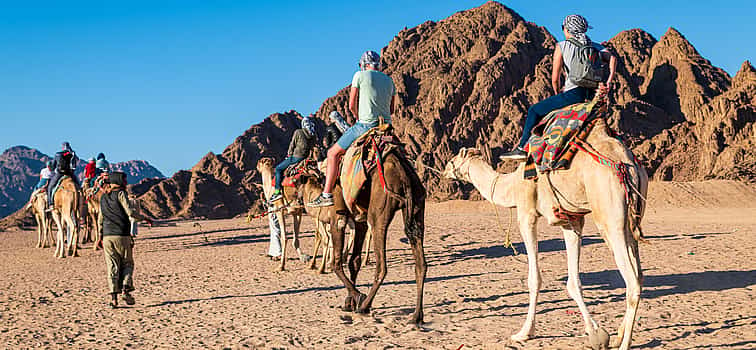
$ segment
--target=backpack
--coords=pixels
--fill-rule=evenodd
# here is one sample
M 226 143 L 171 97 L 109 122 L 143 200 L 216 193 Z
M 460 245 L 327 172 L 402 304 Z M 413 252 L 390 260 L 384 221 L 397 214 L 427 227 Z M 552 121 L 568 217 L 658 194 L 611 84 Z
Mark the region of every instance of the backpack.
M 564 66 L 568 74 L 568 78 L 577 85 L 582 87 L 594 89 L 598 87 L 599 83 L 605 81 L 605 71 L 603 62 L 600 57 L 600 53 L 592 44 L 586 45 L 573 38 L 566 40 L 577 47 L 576 55 L 573 67 Z

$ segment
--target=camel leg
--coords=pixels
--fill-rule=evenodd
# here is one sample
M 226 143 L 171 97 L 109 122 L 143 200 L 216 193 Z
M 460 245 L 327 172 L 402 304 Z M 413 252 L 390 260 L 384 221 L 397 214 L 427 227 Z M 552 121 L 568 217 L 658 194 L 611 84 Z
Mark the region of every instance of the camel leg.
M 568 278 L 566 287 L 569 295 L 577 304 L 583 318 L 585 325 L 585 330 L 587 334 L 591 334 L 597 327 L 596 322 L 592 319 L 583 299 L 582 288 L 579 273 L 579 265 L 581 246 L 581 235 L 585 220 L 581 218 L 572 222 L 568 225 L 562 227 L 567 252 L 568 268 Z
M 312 258 L 310 262 L 309 269 L 315 269 L 316 267 L 317 254 L 321 244 L 324 227 L 323 229 L 320 220 L 315 219 L 316 228 L 315 231 L 315 240 L 312 253 Z M 326 259 L 325 255 L 321 258 Z
M 69 247 L 69 251 L 71 256 L 78 257 L 78 241 L 79 237 L 78 230 L 78 225 L 75 213 L 71 212 L 68 216 L 67 214 L 65 219 L 67 223 L 68 228 L 66 229 L 70 232 Z
M 347 290 L 347 295 L 343 309 L 343 311 L 353 311 L 366 296 L 358 291 L 352 281 L 346 277 L 343 268 L 343 258 L 344 230 L 339 230 L 338 227 L 337 218 L 333 218 L 330 229 L 333 243 L 333 250 L 332 250 L 334 257 L 332 267 L 332 269 L 342 282 Z M 364 231 L 360 231 L 360 227 L 356 227 L 355 234 L 360 235 L 364 235 Z
M 43 220 L 40 216 L 35 209 L 34 215 L 37 225 L 38 240 L 36 246 L 38 248 L 42 248 L 43 246 L 43 237 L 44 233 L 43 226 Z
M 520 209 L 518 206 L 518 218 L 520 230 L 527 253 L 528 263 L 528 273 L 529 305 L 526 320 L 519 332 L 511 336 L 511 339 L 515 341 L 525 341 L 531 338 L 534 333 L 535 313 L 541 282 L 540 272 L 538 264 L 538 249 L 536 227 L 536 223 L 537 217 L 534 209 Z
M 641 287 L 641 274 L 637 243 L 630 232 L 627 232 L 624 223 L 619 220 L 607 228 L 607 238 L 610 248 L 613 252 L 614 258 L 619 271 L 623 278 L 626 285 L 626 311 L 623 319 L 618 329 L 618 334 L 612 346 L 617 347 L 621 350 L 626 350 L 630 349 L 632 338 L 632 334 L 640 301 Z
M 362 254 L 364 254 L 364 258 L 362 263 L 363 267 L 368 265 L 370 260 L 369 257 L 370 252 L 373 246 L 372 235 L 373 229 L 369 223 L 368 222 L 368 227 L 366 235 L 366 243 L 363 248 Z
M 333 265 L 333 253 L 332 251 L 333 247 L 333 243 L 330 232 L 330 227 L 328 227 L 328 230 L 324 232 L 324 241 L 322 245 L 322 252 L 323 256 L 321 264 L 317 272 L 324 275 L 327 263 Z
M 301 212 L 293 214 L 293 245 L 296 251 L 301 262 L 306 263 L 308 262 L 310 258 L 307 254 L 303 252 L 300 246 L 300 239 L 299 241 L 300 229 L 302 220 L 302 216 Z
M 63 226 L 60 218 L 60 214 L 56 212 L 53 212 L 52 217 L 57 226 L 57 230 L 56 247 L 54 254 L 55 257 L 61 258 L 65 258 L 65 249 L 64 245 L 65 243 L 65 239 L 63 230 Z
M 351 248 L 351 254 L 349 257 L 348 264 L 350 272 L 350 276 L 352 283 L 357 284 L 357 277 L 362 265 L 361 262 L 361 250 L 367 235 L 357 235 L 355 230 L 352 235 L 353 244 Z
M 287 257 L 286 254 L 287 241 L 286 234 L 285 217 L 286 213 L 282 210 L 276 214 L 279 221 L 280 235 L 279 240 L 281 243 L 281 251 L 279 269 L 281 271 L 285 271 L 285 265 Z
M 410 323 L 419 325 L 424 322 L 423 303 L 424 284 L 427 270 L 427 266 L 425 258 L 423 243 L 423 238 L 419 237 L 413 241 L 411 239 L 412 251 L 415 261 L 415 269 L 417 293 L 416 308 L 410 319 Z
M 383 282 L 387 273 L 386 250 L 386 240 L 389 223 L 393 220 L 396 210 L 392 208 L 390 201 L 386 200 L 382 201 L 378 200 L 373 203 L 379 203 L 384 202 L 386 205 L 376 207 L 381 207 L 380 212 L 368 213 L 369 220 L 375 220 L 374 224 L 369 226 L 373 229 L 373 235 L 372 239 L 374 244 L 374 250 L 376 258 L 376 268 L 374 281 L 365 301 L 364 300 L 357 311 L 359 313 L 369 313 L 375 296 L 380 286 Z

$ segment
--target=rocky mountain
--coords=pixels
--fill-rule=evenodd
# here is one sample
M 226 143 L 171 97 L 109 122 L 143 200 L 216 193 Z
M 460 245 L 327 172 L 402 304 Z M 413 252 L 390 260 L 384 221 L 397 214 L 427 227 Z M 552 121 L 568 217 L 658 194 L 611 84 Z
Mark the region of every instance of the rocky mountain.
M 0 154 L 0 218 L 7 216 L 25 205 L 33 188 L 39 180 L 39 172 L 51 158 L 37 150 L 24 146 L 14 146 Z M 136 183 L 148 178 L 164 178 L 163 174 L 144 160 L 133 160 L 111 164 L 111 168 L 127 173 L 129 183 Z M 77 167 L 77 175 L 81 177 L 86 162 L 81 159 Z
M 497 2 L 489 2 L 479 7 L 458 13 L 438 22 L 428 22 L 399 32 L 381 52 L 385 71 L 396 83 L 399 99 L 393 123 L 411 155 L 436 168 L 442 168 L 461 146 L 482 148 L 501 170 L 508 170 L 513 164 L 499 162 L 497 157 L 517 143 L 528 107 L 549 95 L 551 58 L 556 39 L 544 28 L 525 20 L 514 11 Z M 622 134 L 654 179 L 687 181 L 720 178 L 756 181 L 756 106 L 756 72 L 748 61 L 733 78 L 703 58 L 681 33 L 672 28 L 659 40 L 638 28 L 619 33 L 604 44 L 619 57 L 617 84 L 612 94 L 611 125 Z M 151 215 L 159 218 L 176 217 L 229 217 L 243 213 L 259 200 L 259 191 L 254 184 L 261 180 L 253 167 L 261 156 L 269 155 L 281 160 L 292 133 L 298 126 L 300 114 L 291 112 L 272 115 L 240 136 L 220 154 L 209 153 L 190 170 L 178 172 L 171 178 L 149 186 L 137 186 L 143 206 Z M 472 188 L 441 180 L 428 170 L 421 174 L 433 199 L 468 197 Z M 347 115 L 348 88 L 344 88 L 322 104 L 316 115 L 324 120 L 333 109 Z
M 262 157 L 270 156 L 280 161 L 285 154 L 294 131 L 300 126 L 301 115 L 294 111 L 281 114 L 277 113 L 270 116 L 261 123 L 253 126 L 240 136 L 220 154 L 208 153 L 191 169 L 177 172 L 173 177 L 157 183 L 139 197 L 145 213 L 157 218 L 180 217 L 226 218 L 246 212 L 260 197 L 260 191 L 256 185 L 260 183 L 260 177 L 255 168 L 258 160 Z

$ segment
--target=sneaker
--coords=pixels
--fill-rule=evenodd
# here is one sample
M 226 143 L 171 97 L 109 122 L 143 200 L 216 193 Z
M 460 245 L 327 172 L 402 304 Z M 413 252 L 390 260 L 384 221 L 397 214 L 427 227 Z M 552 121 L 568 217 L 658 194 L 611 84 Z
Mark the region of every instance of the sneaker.
M 123 294 L 123 298 L 124 302 L 128 305 L 134 305 L 136 302 L 134 298 L 130 293 L 127 292 Z
M 324 207 L 333 206 L 334 204 L 333 200 L 333 196 L 330 196 L 326 197 L 322 194 L 312 201 L 308 203 L 307 204 L 308 207 Z
M 119 306 L 118 305 L 117 293 L 111 293 L 111 300 L 109 303 L 109 307 L 110 305 L 111 309 L 115 309 Z
M 509 152 L 505 153 L 499 157 L 502 160 L 524 160 L 527 158 L 527 154 L 522 148 L 518 147 L 516 147 L 516 148 Z
M 281 199 L 283 196 L 282 191 L 280 190 L 275 190 L 273 194 L 271 196 L 269 200 L 269 202 L 274 202 Z

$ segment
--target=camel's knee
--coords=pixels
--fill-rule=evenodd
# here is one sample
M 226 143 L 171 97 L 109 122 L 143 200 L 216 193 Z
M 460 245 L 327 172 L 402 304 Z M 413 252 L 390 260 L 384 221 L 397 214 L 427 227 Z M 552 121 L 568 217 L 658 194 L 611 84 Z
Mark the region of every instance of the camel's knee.
M 640 301 L 641 297 L 642 288 L 639 283 L 629 283 L 627 287 L 627 293 L 626 297 L 627 299 L 627 303 L 631 305 L 638 305 Z
M 535 290 L 536 291 L 540 290 L 540 289 L 542 285 L 542 281 L 541 277 L 539 273 L 537 273 L 529 275 L 528 280 L 528 286 L 531 291 Z

